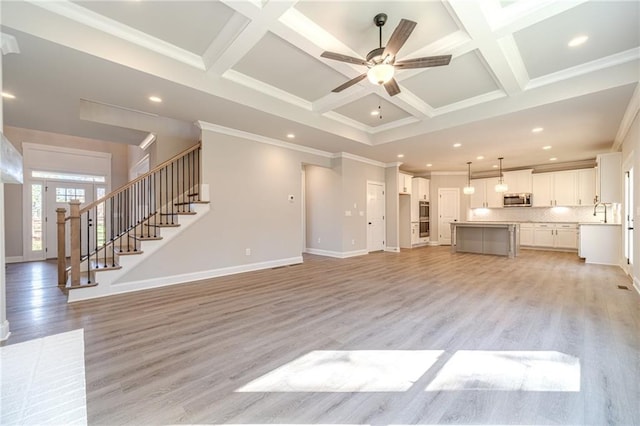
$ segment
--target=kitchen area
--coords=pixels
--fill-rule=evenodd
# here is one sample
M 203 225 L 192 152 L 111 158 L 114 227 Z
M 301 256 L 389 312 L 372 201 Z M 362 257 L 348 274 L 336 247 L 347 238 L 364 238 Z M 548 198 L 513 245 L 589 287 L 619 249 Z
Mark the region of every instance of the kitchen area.
M 452 223 L 452 251 L 494 254 L 515 257 L 521 249 L 553 250 L 574 252 L 587 263 L 619 265 L 624 256 L 622 250 L 624 238 L 622 205 L 625 195 L 620 152 L 599 155 L 593 165 L 580 168 L 551 171 L 531 169 L 504 171 L 502 182 L 507 189 L 503 192 L 496 192 L 495 187 L 499 180 L 497 176 L 472 179 L 470 173 L 468 183 L 473 189 L 470 194 L 461 194 L 461 206 L 467 205 L 466 217 L 462 206 L 460 220 Z M 429 244 L 429 240 L 411 239 L 414 235 L 414 227 L 421 224 L 420 201 L 428 201 L 429 197 L 413 200 L 413 194 L 404 194 L 399 191 L 400 203 L 400 213 L 401 227 L 401 248 L 417 247 Z M 427 215 L 431 214 L 431 221 L 438 212 L 429 212 L 427 203 Z M 624 223 L 624 229 L 632 228 L 632 224 Z

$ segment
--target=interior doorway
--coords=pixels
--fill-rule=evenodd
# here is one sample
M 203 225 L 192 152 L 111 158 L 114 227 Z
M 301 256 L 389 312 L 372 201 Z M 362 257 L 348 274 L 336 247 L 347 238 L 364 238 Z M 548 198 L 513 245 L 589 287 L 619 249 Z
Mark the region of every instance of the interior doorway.
M 385 220 L 385 184 L 380 182 L 375 182 L 367 181 L 367 252 L 385 250 L 385 235 L 386 231 Z
M 459 221 L 460 217 L 460 199 L 459 188 L 438 188 L 438 243 L 441 245 L 451 245 L 451 234 L 450 223 Z

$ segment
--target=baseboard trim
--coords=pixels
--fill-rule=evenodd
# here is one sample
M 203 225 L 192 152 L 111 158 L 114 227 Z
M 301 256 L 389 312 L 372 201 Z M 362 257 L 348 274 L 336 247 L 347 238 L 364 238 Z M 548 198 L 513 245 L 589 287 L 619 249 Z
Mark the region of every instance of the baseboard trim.
M 11 335 L 9 322 L 8 320 L 4 320 L 0 325 L 0 341 L 4 341 L 8 339 Z
M 436 241 L 429 241 L 428 244 L 430 246 L 439 246 L 440 244 Z
M 313 248 L 306 248 L 305 252 L 311 254 L 324 256 L 336 258 L 346 258 L 359 256 L 368 254 L 368 250 L 359 250 L 347 252 L 342 252 L 326 250 Z
M 112 284 L 109 295 L 125 293 L 173 285 L 184 284 L 202 280 L 248 272 L 303 263 L 302 256 L 288 258 L 275 260 L 221 268 L 163 277 L 122 283 Z
M 8 256 L 6 257 L 5 258 L 5 263 L 19 263 L 24 262 L 24 257 L 22 256 Z
M 400 248 L 398 247 L 391 247 L 387 246 L 384 251 L 387 252 L 399 253 L 400 252 Z
M 633 286 L 637 293 L 640 294 L 640 281 L 639 279 L 634 277 L 633 280 Z

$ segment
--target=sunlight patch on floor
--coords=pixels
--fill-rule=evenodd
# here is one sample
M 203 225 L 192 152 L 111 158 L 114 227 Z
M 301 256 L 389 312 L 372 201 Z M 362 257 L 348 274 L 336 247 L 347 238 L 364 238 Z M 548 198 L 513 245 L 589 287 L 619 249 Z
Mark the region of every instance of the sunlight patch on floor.
M 434 380 L 427 386 L 426 391 L 458 390 L 525 391 L 579 392 L 581 375 L 580 362 L 578 358 L 556 351 L 496 351 L 462 350 L 455 352 L 438 373 Z
M 313 351 L 266 374 L 238 389 L 237 392 L 401 392 L 409 389 L 437 360 L 444 351 L 436 350 L 364 350 L 360 351 Z
M 40 425 L 45 424 L 86 425 L 87 420 L 84 352 L 84 333 L 82 328 L 73 331 L 6 346 L 0 347 L 0 424 Z

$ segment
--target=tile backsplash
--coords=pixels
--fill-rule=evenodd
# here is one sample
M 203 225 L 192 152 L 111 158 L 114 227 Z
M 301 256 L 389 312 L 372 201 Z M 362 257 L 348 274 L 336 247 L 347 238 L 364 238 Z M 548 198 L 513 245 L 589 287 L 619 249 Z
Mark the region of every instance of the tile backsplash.
M 593 215 L 594 207 L 555 207 L 551 208 L 543 207 L 518 207 L 487 209 L 469 209 L 467 215 L 467 220 L 472 221 L 524 222 L 530 221 L 535 222 L 600 222 L 604 221 L 604 206 L 598 206 L 597 215 Z M 607 206 L 607 222 L 612 223 L 621 223 L 620 206 Z

